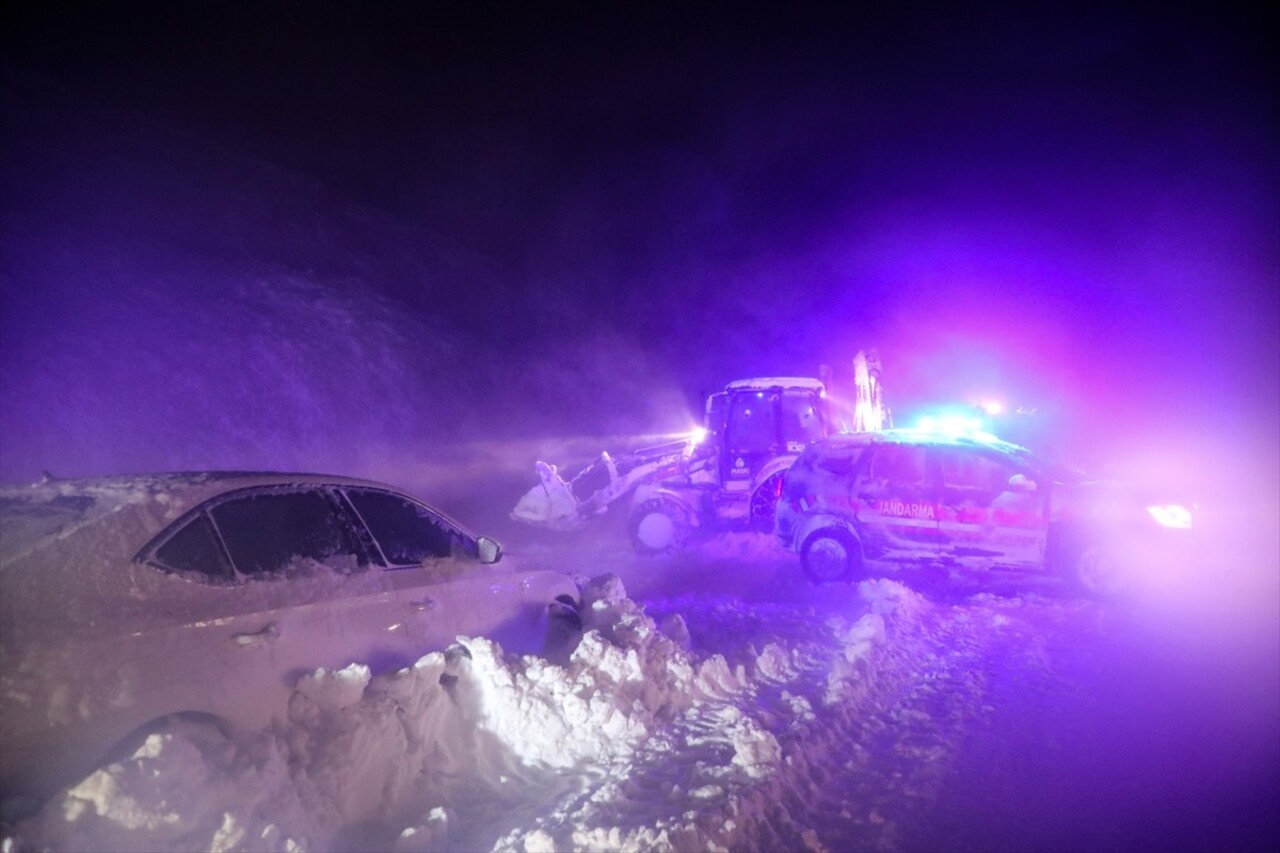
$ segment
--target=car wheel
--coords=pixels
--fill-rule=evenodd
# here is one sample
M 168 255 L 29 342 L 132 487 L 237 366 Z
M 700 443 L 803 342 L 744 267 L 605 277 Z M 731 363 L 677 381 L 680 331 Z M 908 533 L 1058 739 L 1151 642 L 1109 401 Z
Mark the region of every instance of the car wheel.
M 1129 578 L 1128 568 L 1121 560 L 1115 550 L 1099 545 L 1092 545 L 1081 549 L 1076 555 L 1071 565 L 1072 577 L 1077 587 L 1084 592 L 1097 597 L 1112 597 L 1122 592 L 1127 586 Z
M 817 584 L 848 581 L 861 572 L 862 562 L 862 553 L 860 545 L 852 533 L 842 528 L 831 527 L 818 530 L 806 538 L 800 552 L 802 569 L 812 582 Z
M 777 505 L 782 493 L 784 474 L 779 472 L 766 479 L 755 491 L 752 495 L 750 505 L 750 524 L 753 529 L 763 532 L 772 532 L 774 526 Z
M 205 754 L 226 748 L 230 741 L 231 727 L 223 720 L 213 715 L 199 712 L 171 714 L 154 720 L 136 729 L 118 742 L 100 759 L 99 766 L 105 766 L 130 759 L 143 745 L 151 735 L 164 734 L 181 736 L 191 741 Z
M 682 547 L 690 536 L 691 526 L 687 510 L 676 501 L 668 497 L 655 497 L 644 501 L 636 507 L 629 519 L 630 538 L 636 552 L 643 555 L 651 555 L 669 553 Z
M 579 602 L 567 594 L 560 594 L 549 604 L 549 618 L 542 656 L 553 663 L 566 664 L 581 640 L 583 628 Z

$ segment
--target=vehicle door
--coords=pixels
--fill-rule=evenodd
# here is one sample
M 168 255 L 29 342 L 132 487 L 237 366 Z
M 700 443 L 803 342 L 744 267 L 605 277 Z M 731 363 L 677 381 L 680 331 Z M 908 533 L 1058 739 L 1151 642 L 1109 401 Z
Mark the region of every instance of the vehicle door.
M 178 530 L 150 553 L 147 562 L 168 572 L 169 590 L 156 597 L 176 612 L 178 628 L 157 640 L 166 643 L 174 664 L 170 679 L 200 701 L 196 706 L 247 724 L 260 724 L 281 711 L 296 676 L 320 667 L 336 669 L 358 661 L 379 670 L 407 665 L 416 659 L 416 648 L 406 630 L 406 608 L 378 567 L 370 567 L 370 555 L 352 518 L 331 489 L 319 485 L 251 489 L 215 500 L 183 520 Z
M 776 393 L 763 390 L 756 391 L 742 390 L 730 395 L 725 432 L 725 445 L 722 460 L 721 481 L 726 491 L 747 493 L 757 472 L 780 451 L 777 422 Z
M 938 556 L 938 530 L 935 512 L 936 478 L 931 475 L 925 448 L 921 445 L 886 443 L 871 446 L 869 462 L 859 469 L 855 483 L 854 498 L 864 540 L 864 550 L 870 557 L 897 560 L 931 559 Z
M 1018 568 L 1038 567 L 1042 564 L 1047 536 L 1046 496 L 1038 490 L 1035 480 L 1011 462 L 995 453 L 976 448 L 944 447 L 935 449 L 941 480 L 938 503 L 941 554 L 962 563 L 999 565 Z
M 535 650 L 540 644 L 550 598 L 512 573 L 481 563 L 478 540 L 427 506 L 401 495 L 376 489 L 348 488 L 344 493 L 370 532 L 386 568 L 385 573 L 409 611 L 408 635 L 422 652 L 446 648 L 460 635 L 490 637 L 508 649 Z

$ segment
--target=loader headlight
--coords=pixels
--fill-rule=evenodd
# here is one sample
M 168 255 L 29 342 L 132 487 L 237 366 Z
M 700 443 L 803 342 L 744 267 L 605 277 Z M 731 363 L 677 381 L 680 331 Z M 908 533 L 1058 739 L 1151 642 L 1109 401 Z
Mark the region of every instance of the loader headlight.
M 1190 529 L 1192 525 L 1192 515 L 1189 509 L 1181 505 L 1170 504 L 1150 506 L 1146 508 L 1148 512 L 1156 522 L 1165 527 L 1180 529 Z

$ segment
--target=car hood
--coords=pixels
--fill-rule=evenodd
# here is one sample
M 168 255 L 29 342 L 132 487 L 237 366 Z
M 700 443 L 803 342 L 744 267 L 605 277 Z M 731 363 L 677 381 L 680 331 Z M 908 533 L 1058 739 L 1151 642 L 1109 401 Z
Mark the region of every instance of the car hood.
M 1051 505 L 1051 515 L 1055 521 L 1070 521 L 1079 520 L 1103 522 L 1123 522 L 1146 516 L 1146 508 L 1153 505 L 1179 503 L 1189 506 L 1189 502 L 1134 483 L 1111 479 L 1090 479 L 1055 485 Z

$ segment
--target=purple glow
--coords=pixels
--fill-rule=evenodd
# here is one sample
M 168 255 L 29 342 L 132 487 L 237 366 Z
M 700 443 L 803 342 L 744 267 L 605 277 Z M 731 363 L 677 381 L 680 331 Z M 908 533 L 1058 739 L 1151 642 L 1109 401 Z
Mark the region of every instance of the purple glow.
M 779 4 L 766 12 L 603 4 L 552 17 L 535 8 L 496 15 L 484 4 L 327 4 L 325 13 L 296 15 L 298 4 L 164 4 L 142 16 L 129 4 L 26 4 L 5 29 L 0 171 L 0 483 L 198 467 L 315 470 L 383 479 L 422 494 L 487 533 L 518 535 L 506 516 L 540 458 L 577 469 L 607 450 L 691 431 L 709 394 L 737 377 L 814 376 L 834 365 L 833 409 L 855 411 L 854 353 L 874 346 L 883 362 L 884 401 L 897 424 L 1010 440 L 1113 480 L 1152 485 L 1149 532 L 1198 542 L 1193 570 L 1155 566 L 1146 610 L 1098 610 L 1058 591 L 1028 608 L 1150 639 L 1115 670 L 1104 643 L 1080 667 L 1099 695 L 1009 690 L 1017 713 L 998 719 L 1035 748 L 1041 721 L 1056 735 L 1018 775 L 987 772 L 980 749 L 966 777 L 988 785 L 966 827 L 1005 827 L 1012 836 L 938 834 L 914 848 L 1105 849 L 1148 838 L 1151 848 L 1241 849 L 1239 827 L 1276 838 L 1280 648 L 1280 382 L 1280 144 L 1271 78 L 1273 28 L 1247 4 L 984 4 Z M 1045 651 L 993 628 L 991 642 L 966 648 L 999 676 L 1022 650 Z M 909 815 L 887 815 L 895 846 L 913 849 Z M 566 549 L 585 572 L 608 566 L 612 555 Z M 775 606 L 783 571 L 753 593 Z M 1019 753 L 994 740 L 986 754 L 1017 765 Z M 1076 631 L 1064 632 L 1062 659 L 1079 662 Z M 1086 726 L 1051 703 L 1086 704 Z M 1038 846 L 1015 834 L 1040 819 Z M 1153 675 L 1147 661 L 1193 661 Z M 962 787 L 937 794 L 963 811 Z M 850 836 L 830 849 L 875 847 Z M 1025 800 L 1057 815 L 1019 813 Z

